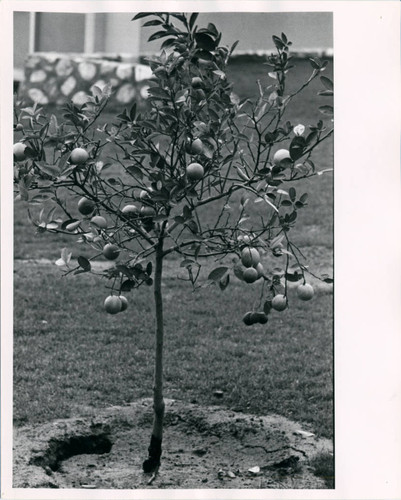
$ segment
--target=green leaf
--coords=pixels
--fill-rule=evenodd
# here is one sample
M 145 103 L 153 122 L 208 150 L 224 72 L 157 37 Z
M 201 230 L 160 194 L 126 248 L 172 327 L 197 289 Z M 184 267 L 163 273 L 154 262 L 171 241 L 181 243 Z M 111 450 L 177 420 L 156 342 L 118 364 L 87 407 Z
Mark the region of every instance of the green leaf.
M 199 230 L 197 223 L 196 224 L 195 220 L 192 219 L 188 221 L 187 225 L 190 230 L 195 234 L 196 234 L 200 231 Z
M 88 259 L 82 256 L 79 256 L 77 260 L 80 267 L 86 271 L 89 271 L 91 268 L 91 264 Z
M 285 279 L 290 282 L 296 282 L 301 280 L 302 278 L 303 280 L 303 274 L 297 271 L 293 271 L 295 272 L 289 272 L 285 273 Z
M 233 267 L 234 274 L 239 280 L 243 281 L 243 276 L 244 268 L 240 265 L 242 264 L 238 263 Z
M 192 212 L 190 208 L 186 205 L 183 208 L 183 216 L 185 220 L 188 220 L 192 218 Z
M 60 172 L 58 166 L 54 165 L 41 164 L 37 164 L 37 165 L 41 171 L 50 176 L 55 177 L 59 176 Z
M 211 271 L 208 276 L 208 280 L 217 281 L 219 281 L 227 272 L 229 267 L 223 266 L 220 267 L 216 268 Z
M 264 313 L 267 315 L 271 312 L 272 308 L 272 301 L 270 300 L 268 300 L 264 302 L 263 309 Z
M 228 56 L 229 58 L 237 46 L 239 42 L 239 40 L 238 40 L 234 42 L 231 47 L 229 52 Z
M 181 216 L 175 216 L 174 218 L 174 222 L 176 222 L 178 224 L 184 224 L 185 220 L 185 218 Z
M 154 33 L 148 38 L 149 43 L 151 41 L 152 41 L 172 35 L 171 34 L 171 33 L 164 31 L 158 31 Z
M 61 250 L 61 259 L 67 264 L 69 264 L 70 261 L 72 256 L 72 253 L 69 253 L 66 247 Z
M 214 50 L 216 46 L 216 43 L 210 36 L 203 33 L 196 33 L 195 36 L 195 40 L 198 47 L 205 50 L 210 51 Z
M 315 130 L 313 130 L 313 131 L 309 133 L 305 140 L 307 145 L 311 144 L 311 142 L 317 138 L 318 134 L 319 133 Z
M 129 292 L 130 291 L 135 287 L 136 283 L 135 281 L 131 280 L 125 280 L 122 284 L 120 290 L 125 292 Z
M 141 12 L 137 14 L 131 19 L 132 21 L 143 18 L 148 17 L 155 14 L 152 12 Z
M 331 115 L 333 115 L 333 107 L 328 105 L 324 105 L 326 106 L 321 106 L 319 107 L 319 111 L 324 114 Z
M 130 111 L 129 118 L 130 116 L 131 121 L 134 121 L 136 116 L 136 103 L 134 103 L 131 108 Z
M 295 201 L 296 197 L 296 192 L 295 188 L 291 187 L 289 189 L 289 194 L 291 201 Z
M 154 26 L 162 25 L 163 23 L 163 21 L 159 20 L 151 20 L 146 22 L 141 26 L 145 27 Z
M 141 180 L 143 179 L 143 173 L 140 167 L 132 165 L 133 166 L 128 166 L 126 170 L 132 175 L 137 178 Z
M 273 35 L 272 38 L 273 41 L 277 49 L 281 50 L 282 49 L 286 46 L 285 45 L 281 39 L 277 36 Z
M 170 99 L 170 95 L 164 90 L 158 87 L 150 87 L 149 89 L 148 87 L 148 92 L 151 96 L 162 99 Z
M 223 278 L 220 279 L 219 284 L 220 289 L 223 291 L 226 289 L 230 281 L 230 274 L 226 274 Z
M 321 67 L 320 61 L 318 59 L 314 58 L 309 58 L 309 61 L 312 67 L 315 69 L 319 70 Z
M 291 142 L 289 150 L 291 158 L 294 161 L 298 160 L 303 154 L 306 146 L 306 142 L 304 138 L 301 136 L 295 136 Z
M 327 77 L 323 76 L 320 76 L 320 79 L 323 84 L 327 90 L 331 90 L 332 91 L 334 87 L 333 84 L 332 80 Z
M 199 14 L 200 13 L 192 13 L 189 20 L 189 26 L 191 30 L 192 30 L 197 18 Z

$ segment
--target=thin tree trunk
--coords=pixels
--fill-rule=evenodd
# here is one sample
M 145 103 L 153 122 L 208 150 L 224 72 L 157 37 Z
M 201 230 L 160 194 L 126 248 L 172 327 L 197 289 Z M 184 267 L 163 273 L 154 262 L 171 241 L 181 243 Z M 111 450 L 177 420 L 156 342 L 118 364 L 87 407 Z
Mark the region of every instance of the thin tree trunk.
M 163 397 L 163 336 L 164 332 L 163 319 L 163 307 L 161 285 L 162 277 L 163 255 L 163 238 L 161 236 L 156 251 L 154 283 L 154 293 L 156 316 L 156 346 L 153 401 L 154 417 L 153 428 L 150 445 L 148 449 L 149 455 L 143 464 L 143 468 L 144 472 L 152 472 L 158 469 L 160 465 L 160 459 L 162 451 L 163 423 L 165 405 Z

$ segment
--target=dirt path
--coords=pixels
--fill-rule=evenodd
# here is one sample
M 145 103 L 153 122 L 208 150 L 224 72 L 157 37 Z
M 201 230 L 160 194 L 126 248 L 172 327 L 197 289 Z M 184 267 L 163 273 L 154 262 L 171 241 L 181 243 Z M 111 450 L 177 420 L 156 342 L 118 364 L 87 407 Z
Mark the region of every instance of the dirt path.
M 204 407 L 171 400 L 166 401 L 166 415 L 162 465 L 155 480 L 149 485 L 150 475 L 142 473 L 141 464 L 146 455 L 150 437 L 152 417 L 152 405 L 150 400 L 146 399 L 121 407 L 113 407 L 92 413 L 97 416 L 62 420 L 41 425 L 19 428 L 14 430 L 14 487 L 29 488 L 140 489 L 156 488 L 161 489 L 202 489 L 215 488 L 280 489 L 284 488 L 303 489 L 327 488 L 324 480 L 314 475 L 310 460 L 318 454 L 332 454 L 331 441 L 318 439 L 298 424 L 282 417 L 276 416 L 257 417 L 223 410 L 219 407 Z

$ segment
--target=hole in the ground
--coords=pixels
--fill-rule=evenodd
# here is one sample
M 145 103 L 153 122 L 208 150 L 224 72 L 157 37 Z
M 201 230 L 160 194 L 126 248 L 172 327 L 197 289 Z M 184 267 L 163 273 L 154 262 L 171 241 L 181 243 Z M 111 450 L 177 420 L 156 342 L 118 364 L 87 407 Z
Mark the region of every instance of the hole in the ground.
M 94 434 L 66 436 L 62 438 L 53 438 L 49 440 L 47 449 L 41 454 L 34 457 L 30 462 L 33 465 L 47 467 L 56 472 L 61 466 L 61 462 L 73 456 L 83 454 L 102 454 L 109 453 L 112 447 L 112 443 L 109 436 L 109 432 L 98 432 Z

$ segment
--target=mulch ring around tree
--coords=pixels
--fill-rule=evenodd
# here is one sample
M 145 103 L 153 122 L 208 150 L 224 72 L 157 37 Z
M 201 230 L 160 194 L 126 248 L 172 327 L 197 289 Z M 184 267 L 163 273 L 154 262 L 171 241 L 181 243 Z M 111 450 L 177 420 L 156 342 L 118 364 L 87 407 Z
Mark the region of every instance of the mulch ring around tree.
M 156 478 L 142 472 L 142 462 L 147 456 L 153 419 L 152 400 L 145 399 L 120 407 L 112 407 L 94 412 L 92 416 L 60 420 L 40 425 L 20 427 L 14 430 L 14 451 L 13 484 L 15 488 L 155 489 L 206 489 L 210 488 L 259 489 L 322 489 L 328 487 L 328 478 L 316 477 L 312 465 L 315 456 L 322 455 L 332 457 L 332 443 L 326 439 L 320 439 L 299 424 L 279 416 L 254 416 L 223 409 L 217 406 L 205 407 L 173 400 L 166 400 L 166 410 L 162 462 Z

